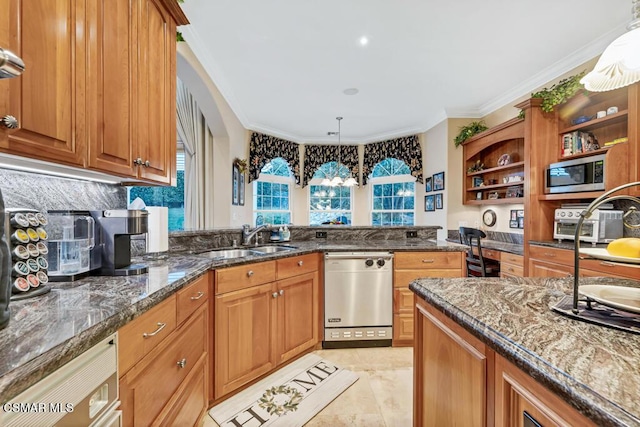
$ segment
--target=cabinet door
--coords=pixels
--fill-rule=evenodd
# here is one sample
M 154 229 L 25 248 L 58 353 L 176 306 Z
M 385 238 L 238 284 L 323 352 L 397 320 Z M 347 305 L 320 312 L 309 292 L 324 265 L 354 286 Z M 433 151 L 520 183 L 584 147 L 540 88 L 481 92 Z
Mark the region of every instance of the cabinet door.
M 487 426 L 487 421 L 487 396 L 489 363 L 486 356 L 487 352 L 483 344 L 457 325 L 444 319 L 419 299 L 416 311 L 416 332 L 414 350 L 414 426 L 441 426 L 448 425 L 471 426 Z
M 136 44 L 136 23 L 132 18 L 135 8 L 130 0 L 88 0 L 88 15 L 89 23 L 88 28 L 90 45 L 87 77 L 88 93 L 87 113 L 89 117 L 90 136 L 88 162 L 90 168 L 122 176 L 137 177 L 137 167 L 134 161 L 138 154 L 134 144 L 134 100 L 136 96 L 133 82 L 136 53 L 133 48 Z
M 277 297 L 279 357 L 278 362 L 283 362 L 314 346 L 318 341 L 318 294 L 319 290 L 317 273 L 308 273 L 303 275 L 283 280 L 277 282 L 278 299 Z
M 272 309 L 273 301 L 278 295 L 272 284 L 268 284 L 223 294 L 215 297 L 215 398 L 217 399 L 269 371 L 275 367 L 275 310 Z
M 85 96 L 85 60 L 86 50 L 85 13 L 86 1 L 58 0 L 31 2 L 15 0 L 2 0 L 3 15 L 0 19 L 0 45 L 19 55 L 25 63 L 25 72 L 18 78 L 0 80 L 0 116 L 13 115 L 19 120 L 19 128 L 15 130 L 0 129 L 0 150 L 11 154 L 69 164 L 83 166 L 86 151 Z
M 143 163 L 139 168 L 140 178 L 167 184 L 171 183 L 171 173 L 175 176 L 176 130 L 176 23 L 157 0 L 139 0 L 138 23 L 137 38 L 134 43 L 138 60 L 137 67 L 136 90 L 138 101 L 136 118 L 138 153 Z
M 567 277 L 573 274 L 573 267 L 568 265 L 559 264 L 546 262 L 535 259 L 531 259 L 529 262 L 529 277 Z

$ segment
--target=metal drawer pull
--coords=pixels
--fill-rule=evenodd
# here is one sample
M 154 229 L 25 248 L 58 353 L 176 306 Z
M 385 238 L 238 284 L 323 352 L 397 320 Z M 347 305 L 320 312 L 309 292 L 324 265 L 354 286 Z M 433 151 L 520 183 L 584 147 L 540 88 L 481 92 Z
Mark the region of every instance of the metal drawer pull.
M 298 261 L 297 265 L 299 266 L 303 266 L 303 261 L 301 260 L 299 261 Z
M 280 290 L 279 293 L 280 296 L 283 296 L 285 291 L 284 290 Z
M 277 298 L 278 297 L 278 293 L 277 292 L 273 292 L 272 295 L 273 298 Z
M 556 257 L 556 254 L 552 253 L 544 253 L 545 256 L 552 257 Z
M 601 261 L 600 264 L 601 265 L 609 267 L 614 267 L 617 266 L 613 263 L 605 261 Z
M 433 263 L 436 261 L 433 259 L 422 259 L 422 263 Z
M 0 120 L 0 124 L 6 128 L 9 129 L 16 129 L 19 127 L 19 123 L 17 119 L 14 116 L 10 115 L 4 115 Z
M 194 300 L 198 300 L 202 298 L 205 294 L 204 292 L 200 291 L 195 295 L 197 296 L 193 296 L 189 299 Z
M 249 270 L 247 273 L 248 278 L 249 277 L 253 276 L 254 273 L 253 270 Z
M 187 363 L 187 362 L 186 358 L 183 358 L 183 359 L 177 362 L 177 365 L 181 368 L 185 368 L 185 367 Z
M 143 334 L 143 338 L 147 338 L 152 337 L 156 335 L 162 330 L 166 327 L 166 323 L 157 322 L 158 329 L 151 333 L 145 333 Z

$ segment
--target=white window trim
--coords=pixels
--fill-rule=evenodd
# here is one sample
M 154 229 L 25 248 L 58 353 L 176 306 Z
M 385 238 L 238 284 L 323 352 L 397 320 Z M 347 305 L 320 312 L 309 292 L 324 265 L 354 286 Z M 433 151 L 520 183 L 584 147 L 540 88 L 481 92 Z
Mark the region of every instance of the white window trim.
M 265 182 L 285 184 L 289 185 L 289 210 L 262 210 L 259 212 L 289 213 L 291 223 L 294 224 L 294 212 L 292 208 L 294 200 L 293 191 L 295 183 L 295 180 L 293 176 L 289 177 L 265 174 L 260 174 L 259 178 L 252 183 L 253 200 L 255 204 L 257 200 L 257 182 Z M 256 214 L 257 210 L 252 207 L 252 220 L 255 225 Z
M 381 210 L 373 210 L 374 197 L 373 190 L 375 184 L 387 184 L 411 182 L 417 183 L 415 177 L 409 174 L 404 174 L 402 175 L 396 175 L 381 177 L 369 178 L 368 183 L 370 187 L 369 192 L 369 207 L 368 205 L 369 212 L 368 217 L 369 225 L 373 227 L 373 213 L 376 212 L 394 212 L 393 211 Z M 413 210 L 409 210 L 395 211 L 396 212 L 413 212 L 414 218 L 414 226 L 416 221 L 416 193 L 417 185 L 414 184 L 414 206 Z
M 307 209 L 309 213 L 309 225 L 311 225 L 311 213 L 313 212 L 310 207 L 311 203 L 311 185 L 321 185 L 322 179 L 318 178 L 312 178 L 309 182 L 307 188 Z M 351 224 L 353 224 L 355 216 L 354 193 L 354 189 L 358 187 L 351 187 L 350 196 L 350 204 L 351 208 L 349 211 L 339 210 L 328 210 L 324 212 L 350 212 L 351 216 Z

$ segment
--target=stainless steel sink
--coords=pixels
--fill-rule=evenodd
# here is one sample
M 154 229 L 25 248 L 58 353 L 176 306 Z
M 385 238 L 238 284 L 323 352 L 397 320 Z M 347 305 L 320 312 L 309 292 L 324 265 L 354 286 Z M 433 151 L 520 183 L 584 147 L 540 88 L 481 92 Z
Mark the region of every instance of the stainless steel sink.
M 213 259 L 223 259 L 240 258 L 249 256 L 262 255 L 265 253 L 263 252 L 258 252 L 254 250 L 244 249 L 229 249 L 227 250 L 218 250 L 206 252 L 199 254 L 209 257 Z
M 256 247 L 251 250 L 256 251 L 263 253 L 274 253 L 293 250 L 298 248 L 291 246 L 269 245 L 271 246 L 268 246 Z

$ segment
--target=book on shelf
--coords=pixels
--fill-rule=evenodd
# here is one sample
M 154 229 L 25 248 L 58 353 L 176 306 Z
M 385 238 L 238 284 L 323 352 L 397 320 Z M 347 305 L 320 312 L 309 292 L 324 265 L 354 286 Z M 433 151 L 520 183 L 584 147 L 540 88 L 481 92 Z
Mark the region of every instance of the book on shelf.
M 584 153 L 596 150 L 600 148 L 600 146 L 594 134 L 590 132 L 573 131 L 573 132 L 564 134 L 561 139 L 560 156 L 563 157 Z

